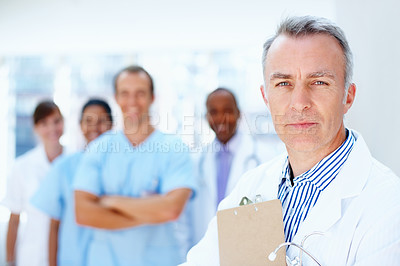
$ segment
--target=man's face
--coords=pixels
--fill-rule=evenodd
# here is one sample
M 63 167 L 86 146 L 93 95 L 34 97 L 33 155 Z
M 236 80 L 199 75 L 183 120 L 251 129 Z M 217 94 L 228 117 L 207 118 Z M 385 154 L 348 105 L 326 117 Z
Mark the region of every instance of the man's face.
M 238 120 L 240 116 L 240 113 L 231 94 L 227 92 L 223 91 L 218 91 L 209 96 L 206 106 L 207 108 L 207 119 L 209 124 L 211 128 L 215 133 L 218 140 L 224 144 L 228 142 L 231 137 L 235 134 Z
M 265 68 L 265 91 L 262 87 L 264 99 L 270 110 L 276 131 L 289 151 L 310 152 L 331 150 L 341 144 L 344 132 L 343 117 L 353 103 L 355 94 L 355 87 L 353 83 L 349 88 L 349 93 L 345 96 L 345 64 L 343 52 L 341 47 L 334 37 L 323 34 L 295 38 L 284 35 L 279 36 L 272 44 L 267 56 Z
M 115 98 L 117 103 L 120 107 L 124 117 L 124 123 L 125 127 L 127 127 L 141 124 L 143 120 L 148 118 L 149 112 L 150 107 L 153 102 L 154 98 L 151 92 L 150 85 L 150 81 L 146 74 L 140 72 L 136 73 L 123 72 L 119 77 L 116 83 L 116 91 Z

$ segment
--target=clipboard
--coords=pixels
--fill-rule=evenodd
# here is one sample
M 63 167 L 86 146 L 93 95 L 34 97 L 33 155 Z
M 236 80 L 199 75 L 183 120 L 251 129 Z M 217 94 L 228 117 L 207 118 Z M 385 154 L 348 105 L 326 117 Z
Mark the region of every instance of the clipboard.
M 285 249 L 280 249 L 274 262 L 268 261 L 268 255 L 280 244 L 285 242 L 284 235 L 282 210 L 282 206 L 279 199 L 274 200 L 245 205 L 239 207 L 223 210 L 217 212 L 218 236 L 219 245 L 220 263 L 221 266 L 248 266 L 271 265 L 282 266 L 286 265 L 286 258 Z

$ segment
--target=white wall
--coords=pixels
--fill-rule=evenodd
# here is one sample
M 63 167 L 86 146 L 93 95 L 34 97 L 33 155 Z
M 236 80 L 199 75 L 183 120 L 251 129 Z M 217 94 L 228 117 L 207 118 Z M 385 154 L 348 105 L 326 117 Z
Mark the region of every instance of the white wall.
M 334 12 L 333 0 L 278 1 L 256 0 L 241 1 L 237 0 L 205 0 L 199 1 L 177 0 L 164 1 L 160 0 L 117 0 L 113 1 L 101 0 L 1 0 L 0 5 L 0 54 L 97 52 L 112 52 L 131 51 L 135 49 L 181 49 L 228 48 L 252 45 L 260 47 L 264 39 L 273 32 L 280 18 L 289 14 L 303 14 L 312 13 L 333 18 Z
M 355 57 L 355 65 L 354 80 L 357 86 L 356 101 L 347 118 L 349 125 L 362 133 L 373 155 L 400 175 L 400 155 L 396 152 L 400 151 L 400 113 L 398 109 L 400 96 L 400 84 L 398 80 L 400 76 L 400 2 L 393 0 L 374 1 L 368 0 L 337 0 L 337 19 L 340 26 L 345 30 Z

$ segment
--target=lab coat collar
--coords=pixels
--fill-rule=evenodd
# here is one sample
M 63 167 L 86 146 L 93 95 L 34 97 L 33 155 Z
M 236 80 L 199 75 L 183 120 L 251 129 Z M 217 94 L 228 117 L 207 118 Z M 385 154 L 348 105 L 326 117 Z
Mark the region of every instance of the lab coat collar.
M 346 162 L 336 178 L 324 191 L 321 195 L 315 206 L 312 209 L 307 217 L 300 226 L 299 230 L 293 241 L 298 244 L 300 244 L 303 238 L 308 234 L 316 231 L 325 232 L 337 222 L 342 217 L 342 200 L 359 195 L 363 189 L 367 181 L 372 164 L 372 157 L 364 140 L 360 134 L 355 131 L 352 131 L 356 138 L 356 142 Z
M 215 136 L 214 143 L 215 147 L 217 152 L 221 150 L 223 145 L 224 146 L 225 146 L 230 153 L 235 154 L 236 152 L 239 148 L 242 136 L 241 136 L 242 134 L 240 132 L 236 131 L 235 133 L 229 141 L 225 144 L 222 144 Z
M 41 167 L 49 167 L 51 163 L 48 159 L 45 149 L 43 144 L 40 144 L 35 148 L 34 153 L 37 155 L 34 157 L 40 160 L 35 163 L 40 164 Z

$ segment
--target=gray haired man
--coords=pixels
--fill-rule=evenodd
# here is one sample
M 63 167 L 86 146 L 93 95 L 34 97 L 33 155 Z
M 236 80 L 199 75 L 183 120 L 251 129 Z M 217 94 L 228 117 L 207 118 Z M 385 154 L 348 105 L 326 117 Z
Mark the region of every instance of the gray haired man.
M 352 73 L 352 55 L 344 34 L 340 28 L 326 19 L 307 16 L 288 18 L 282 22 L 276 34 L 264 44 L 263 63 L 264 85 L 260 87 L 263 98 L 271 113 L 276 131 L 286 147 L 287 154 L 264 164 L 246 173 L 233 191 L 219 206 L 219 210 L 236 207 L 243 196 L 253 198 L 259 193 L 264 200 L 280 199 L 282 206 L 285 240 L 300 244 L 305 237 L 317 231 L 323 234 L 308 239 L 303 247 L 314 255 L 321 265 L 398 265 L 400 259 L 400 179 L 391 171 L 372 157 L 365 142 L 360 133 L 345 127 L 343 117 L 350 109 L 355 99 L 356 87 L 351 81 Z M 188 265 L 219 265 L 217 222 L 215 217 L 210 224 L 206 235 L 188 254 Z M 291 245 L 287 250 L 288 260 L 294 261 L 300 251 Z M 315 265 L 313 260 L 307 256 L 303 256 L 303 265 Z

